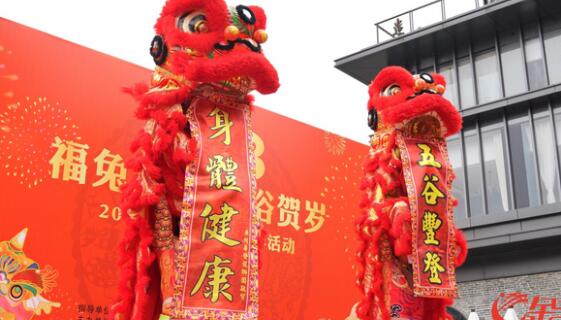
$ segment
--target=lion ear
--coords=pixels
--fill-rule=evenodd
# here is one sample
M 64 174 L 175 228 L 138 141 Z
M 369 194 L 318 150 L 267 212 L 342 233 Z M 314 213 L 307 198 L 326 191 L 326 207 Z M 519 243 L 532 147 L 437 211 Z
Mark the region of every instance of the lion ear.
M 256 29 L 264 29 L 266 28 L 267 18 L 265 12 L 261 7 L 257 6 L 249 6 L 249 7 L 255 15 L 256 19 L 255 25 Z
M 22 230 L 11 239 L 10 242 L 11 246 L 20 251 L 23 251 L 23 249 L 28 230 L 28 228 L 25 228 Z

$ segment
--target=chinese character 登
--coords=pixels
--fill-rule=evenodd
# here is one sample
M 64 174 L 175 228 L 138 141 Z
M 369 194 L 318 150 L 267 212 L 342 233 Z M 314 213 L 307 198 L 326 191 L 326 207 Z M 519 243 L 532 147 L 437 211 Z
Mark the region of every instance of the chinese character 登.
M 310 224 L 311 227 L 305 230 L 304 232 L 309 233 L 314 232 L 320 229 L 325 221 L 326 210 L 325 203 L 320 205 L 315 201 L 311 202 L 306 199 L 306 211 L 308 211 L 308 215 L 305 221 L 306 224 Z
M 292 197 L 288 197 L 283 194 L 282 193 L 279 197 L 278 209 L 280 207 L 280 217 L 278 225 L 284 227 L 290 225 L 295 229 L 298 230 L 300 229 L 299 222 L 300 200 Z
M 417 163 L 421 166 L 431 166 L 436 168 L 440 168 L 443 166 L 439 162 L 435 160 L 435 156 L 432 154 L 432 150 L 431 147 L 426 144 L 424 144 L 421 143 L 416 145 L 421 149 L 421 154 L 420 152 L 421 159 Z
M 425 174 L 423 178 L 424 182 L 426 183 L 424 188 L 421 194 L 421 196 L 425 198 L 426 203 L 430 205 L 436 205 L 439 198 L 445 198 L 445 196 L 438 188 L 434 183 L 439 181 L 438 176 L 434 175 L 429 176 L 428 174 Z
M 436 231 L 440 228 L 442 224 L 442 220 L 439 218 L 437 213 L 429 211 L 425 211 L 422 221 L 422 230 L 425 234 L 425 238 L 424 243 L 428 245 L 438 245 L 440 244 L 439 240 L 435 238 Z
M 216 108 L 208 115 L 215 118 L 215 125 L 211 129 L 217 131 L 209 138 L 212 139 L 216 138 L 221 135 L 224 135 L 223 143 L 226 145 L 231 145 L 231 138 L 230 129 L 233 125 L 233 122 L 229 118 L 229 113 L 226 112 L 218 108 Z
M 441 284 L 442 282 L 440 278 L 440 273 L 445 271 L 445 268 L 440 264 L 441 258 L 437 253 L 427 252 L 424 261 L 425 265 L 423 273 L 430 272 L 429 282 L 435 284 Z
M 216 303 L 222 294 L 228 301 L 232 301 L 233 297 L 227 290 L 231 286 L 227 278 L 235 273 L 227 266 L 221 266 L 226 265 L 232 262 L 228 259 L 223 259 L 215 254 L 213 262 L 206 262 L 199 278 L 195 286 L 191 292 L 191 296 L 195 295 L 201 288 L 208 277 L 207 285 L 205 287 L 203 294 L 206 298 L 210 298 L 211 303 Z
M 237 184 L 237 179 L 236 181 L 235 171 L 238 167 L 238 164 L 229 156 L 225 158 L 221 155 L 215 155 L 211 158 L 209 158 L 209 162 L 206 167 L 206 171 L 210 173 L 210 187 L 214 187 L 218 189 L 234 190 L 235 191 L 242 192 L 241 188 Z
M 230 230 L 230 224 L 232 221 L 233 216 L 239 214 L 239 212 L 225 202 L 221 207 L 222 214 L 212 214 L 212 206 L 207 203 L 200 216 L 205 219 L 204 222 L 201 241 L 203 242 L 210 239 L 214 239 L 219 241 L 228 246 L 235 246 L 239 244 L 239 241 L 228 238 L 227 234 Z
M 76 181 L 80 184 L 85 184 L 87 167 L 86 163 L 87 151 L 90 147 L 85 144 L 81 144 L 71 141 L 63 141 L 57 136 L 52 146 L 58 149 L 49 162 L 52 166 L 52 179 L 58 179 L 60 174 L 60 169 L 62 166 L 62 181 Z
M 272 194 L 268 191 L 263 191 L 265 190 L 260 189 L 257 194 L 256 199 L 256 210 L 261 221 L 267 224 L 271 224 L 272 220 L 272 216 L 274 209 L 274 205 L 272 204 L 273 198 Z
M 272 235 L 268 235 L 267 237 L 268 247 L 269 251 L 275 252 L 279 252 L 281 251 L 281 247 L 280 236 L 278 235 L 274 236 Z
M 98 156 L 94 160 L 97 165 L 96 175 L 103 177 L 102 178 L 93 183 L 94 188 L 109 182 L 109 189 L 112 191 L 119 191 L 119 187 L 125 182 L 126 178 L 126 169 L 123 160 L 121 156 L 117 154 L 111 154 L 108 149 L 104 148 Z

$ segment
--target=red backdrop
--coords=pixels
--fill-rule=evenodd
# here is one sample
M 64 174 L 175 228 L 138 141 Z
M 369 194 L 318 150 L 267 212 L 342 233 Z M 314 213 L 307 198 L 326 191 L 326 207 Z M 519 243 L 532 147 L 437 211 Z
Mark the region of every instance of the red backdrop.
M 120 157 L 127 159 L 130 139 L 142 124 L 133 117 L 136 103 L 120 91 L 121 87 L 150 79 L 150 71 L 0 18 L 0 242 L 9 240 L 26 226 L 29 230 L 24 247 L 24 253 L 43 268 L 50 264 L 58 273 L 57 286 L 42 296 L 63 305 L 48 315 L 36 319 L 105 319 L 104 309 L 113 297 L 118 273 L 115 266 L 116 248 L 122 226 L 121 213 L 117 206 L 120 193 L 113 191 L 102 179 L 107 177 L 109 158 L 118 167 Z M 257 137 L 259 208 L 268 233 L 260 279 L 261 319 L 344 319 L 358 298 L 355 282 L 354 262 L 355 240 L 353 222 L 359 199 L 358 182 L 361 175 L 361 164 L 368 147 L 256 107 L 253 124 Z M 54 143 L 58 136 L 66 149 Z M 285 226 L 287 217 L 293 218 L 292 223 Z

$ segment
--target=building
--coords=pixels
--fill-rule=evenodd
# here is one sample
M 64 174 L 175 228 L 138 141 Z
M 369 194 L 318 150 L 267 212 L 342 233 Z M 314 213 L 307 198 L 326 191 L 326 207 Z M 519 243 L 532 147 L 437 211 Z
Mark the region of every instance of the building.
M 535 296 L 548 297 L 561 296 L 561 190 L 560 182 L 561 150 L 561 2 L 557 0 L 535 0 L 471 1 L 472 9 L 462 13 L 457 12 L 462 0 L 439 0 L 376 24 L 376 45 L 336 60 L 337 68 L 367 85 L 382 67 L 389 65 L 400 65 L 415 73 L 436 71 L 444 75 L 448 83 L 446 96 L 457 106 L 465 121 L 462 133 L 449 139 L 449 152 L 457 177 L 454 186 L 454 195 L 461 201 L 456 213 L 456 222 L 469 240 L 470 254 L 467 263 L 457 271 L 461 297 L 454 307 L 467 317 L 470 308 L 475 308 L 482 319 L 491 319 L 490 311 L 493 301 L 502 293 L 523 292 L 530 299 Z M 516 305 L 519 316 L 526 312 L 524 304 Z

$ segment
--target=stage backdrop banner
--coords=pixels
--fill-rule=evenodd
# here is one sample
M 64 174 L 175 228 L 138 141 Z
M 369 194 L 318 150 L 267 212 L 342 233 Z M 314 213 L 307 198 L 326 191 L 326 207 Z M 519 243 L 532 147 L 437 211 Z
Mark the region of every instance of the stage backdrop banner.
M 137 102 L 121 92 L 121 87 L 150 80 L 151 71 L 0 18 L 0 278 L 0 319 L 107 319 L 109 306 L 115 295 L 117 278 L 117 246 L 123 226 L 123 214 L 117 205 L 120 197 L 119 186 L 129 177 L 124 165 L 132 138 L 143 125 L 133 117 Z M 358 186 L 365 146 L 256 107 L 253 117 L 257 163 L 257 209 L 267 232 L 260 273 L 260 318 L 267 320 L 324 319 L 344 319 L 359 298 L 355 283 L 354 261 L 356 245 L 353 223 L 359 200 Z

